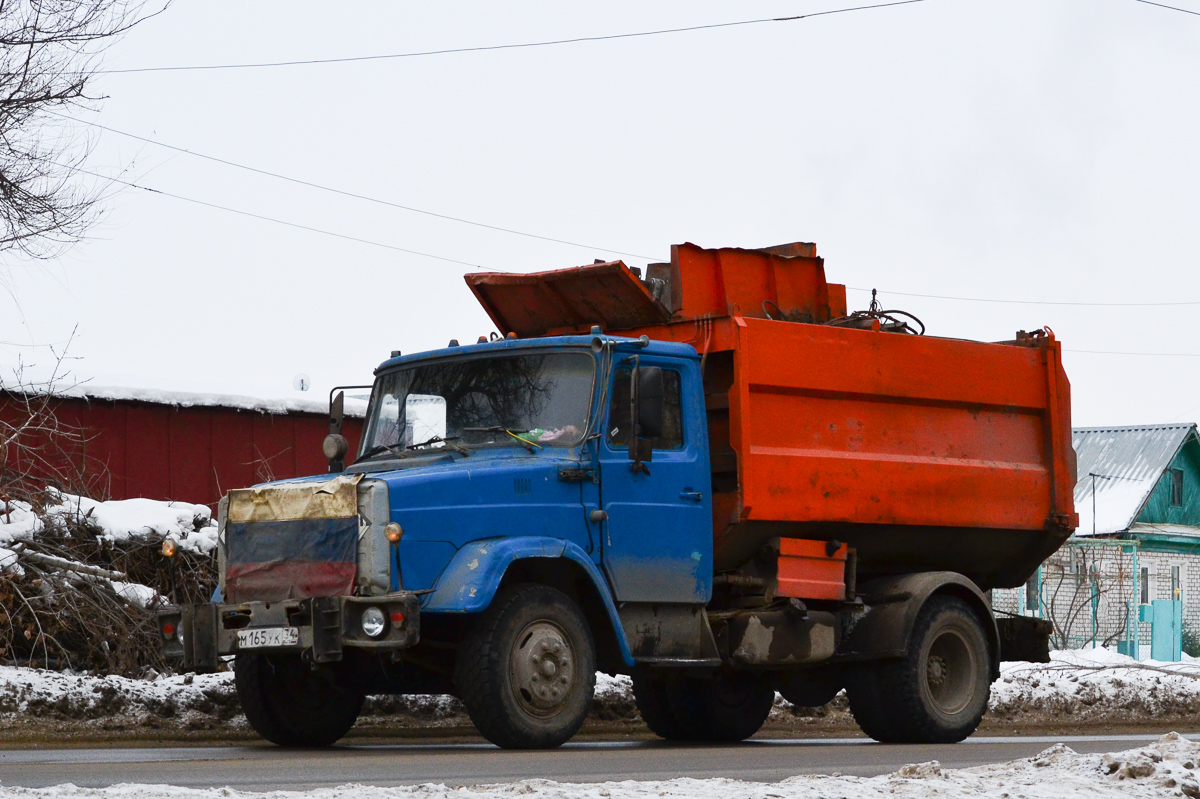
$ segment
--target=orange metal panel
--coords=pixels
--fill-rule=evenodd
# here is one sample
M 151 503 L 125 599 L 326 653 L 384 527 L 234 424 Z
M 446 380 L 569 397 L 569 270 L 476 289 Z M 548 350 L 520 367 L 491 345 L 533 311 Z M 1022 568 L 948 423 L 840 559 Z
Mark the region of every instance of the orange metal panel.
M 771 302 L 783 312 L 794 311 L 809 314 L 816 323 L 830 319 L 830 302 L 822 259 L 813 255 L 786 255 L 766 251 L 733 248 L 705 249 L 692 244 L 672 246 L 672 263 L 678 267 L 682 285 L 682 305 L 679 318 L 686 319 L 710 316 L 744 315 L 754 317 L 765 317 L 764 302 Z
M 1048 348 L 1001 345 L 747 319 L 738 321 L 740 335 L 735 357 L 735 386 L 730 397 L 733 447 L 738 451 L 743 520 L 848 522 L 874 524 L 1042 530 L 1057 512 L 1055 451 L 1044 429 L 1052 414 L 1046 377 Z
M 607 331 L 663 322 L 670 318 L 670 313 L 652 297 L 645 285 L 620 261 L 567 269 L 528 274 L 476 273 L 466 275 L 465 280 L 478 300 L 502 333 L 514 332 L 521 337 L 542 335 L 554 331 L 569 331 L 597 324 Z
M 778 595 L 803 599 L 846 600 L 845 574 L 848 546 L 842 543 L 832 555 L 827 554 L 827 542 L 823 541 L 784 538 L 780 540 L 777 575 Z

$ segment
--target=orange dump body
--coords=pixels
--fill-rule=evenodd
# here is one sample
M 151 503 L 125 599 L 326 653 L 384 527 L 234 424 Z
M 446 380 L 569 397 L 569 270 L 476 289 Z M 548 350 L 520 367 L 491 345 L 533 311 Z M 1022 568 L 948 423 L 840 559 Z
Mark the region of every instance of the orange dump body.
M 609 333 L 690 343 L 702 354 L 712 472 L 714 561 L 717 571 L 740 567 L 773 538 L 837 540 L 856 550 L 861 577 L 942 569 L 963 573 L 985 588 L 1019 585 L 1074 530 L 1074 457 L 1070 435 L 1070 390 L 1057 340 L 1048 330 L 1018 335 L 1012 342 L 988 343 L 886 332 L 867 319 L 863 329 L 828 324 L 846 314 L 845 286 L 825 282 L 824 265 L 811 244 L 796 244 L 764 250 L 705 249 L 689 244 L 673 246 L 671 263 L 651 265 L 643 282 L 618 261 L 534 275 L 473 274 L 467 282 L 502 331 L 528 336 L 588 331 L 596 323 Z

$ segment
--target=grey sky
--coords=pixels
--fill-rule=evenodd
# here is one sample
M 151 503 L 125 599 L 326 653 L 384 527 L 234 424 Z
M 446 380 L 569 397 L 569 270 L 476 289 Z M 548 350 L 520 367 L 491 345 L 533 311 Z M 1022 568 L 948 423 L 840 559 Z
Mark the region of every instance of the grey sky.
M 1195 322 L 1200 305 L 1138 308 L 1011 305 L 901 297 L 889 292 L 1065 302 L 1200 302 L 1200 18 L 1128 0 L 929 0 L 918 4 L 797 21 L 565 46 L 276 69 L 104 75 L 97 86 L 109 98 L 92 120 L 119 130 L 294 177 L 431 211 L 615 250 L 666 258 L 671 243 L 760 247 L 795 240 L 816 241 L 831 281 L 880 290 L 886 305 L 914 311 L 936 334 L 988 340 L 1048 324 L 1065 343 L 1077 424 L 1124 424 L 1200 418 L 1200 357 L 1092 355 L 1079 350 L 1200 354 Z M 78 323 L 74 369 L 96 383 L 287 397 L 300 370 L 312 376 L 314 397 L 335 383 L 363 382 L 391 349 L 415 351 L 473 338 L 492 329 L 461 280 L 466 267 L 306 232 L 131 189 L 116 193 L 93 237 L 54 263 L 6 263 L 17 300 L 0 293 L 0 341 L 34 344 L 62 341 Z M 355 5 L 181 0 L 109 52 L 107 68 L 339 57 L 565 38 L 796 14 L 856 4 L 834 0 L 740 3 L 360 3 Z M 611 253 L 504 234 L 345 198 L 232 169 L 109 133 L 96 132 L 93 169 L 167 192 L 500 270 L 527 271 L 580 265 Z M 47 358 L 37 349 L 0 346 L 0 364 Z M 851 291 L 850 306 L 864 308 L 869 295 Z M 1200 0 L 1178 0 L 1173 4 L 1200 11 Z

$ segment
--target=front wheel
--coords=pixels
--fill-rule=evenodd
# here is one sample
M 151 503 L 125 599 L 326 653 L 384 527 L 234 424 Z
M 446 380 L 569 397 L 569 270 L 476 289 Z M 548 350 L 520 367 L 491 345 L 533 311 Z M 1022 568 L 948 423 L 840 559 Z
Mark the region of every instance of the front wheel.
M 364 700 L 363 692 L 343 681 L 331 666 L 314 670 L 297 655 L 273 655 L 242 653 L 235 657 L 235 687 L 243 710 L 251 727 L 264 738 L 280 746 L 295 747 L 322 747 L 331 745 L 344 736 L 356 722 Z
M 976 730 L 987 707 L 990 689 L 990 662 L 988 641 L 978 615 L 961 599 L 948 596 L 935 596 L 922 609 L 912 632 L 908 652 L 899 660 L 861 666 L 847 689 L 850 710 L 863 732 L 881 742 L 908 743 L 952 743 L 962 741 Z
M 512 749 L 546 749 L 560 746 L 574 735 L 586 719 L 595 687 L 596 658 L 592 637 L 582 612 L 566 595 L 555 589 L 540 585 L 520 584 L 501 590 L 477 622 L 461 648 L 454 678 L 470 719 L 483 736 L 496 745 Z

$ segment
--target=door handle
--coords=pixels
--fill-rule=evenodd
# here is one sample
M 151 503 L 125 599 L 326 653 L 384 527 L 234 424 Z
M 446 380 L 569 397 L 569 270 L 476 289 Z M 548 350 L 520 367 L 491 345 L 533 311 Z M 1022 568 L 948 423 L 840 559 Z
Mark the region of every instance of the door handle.
M 681 499 L 689 499 L 700 503 L 703 499 L 703 495 L 702 492 L 689 490 L 685 490 L 679 494 Z

